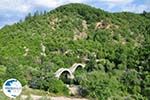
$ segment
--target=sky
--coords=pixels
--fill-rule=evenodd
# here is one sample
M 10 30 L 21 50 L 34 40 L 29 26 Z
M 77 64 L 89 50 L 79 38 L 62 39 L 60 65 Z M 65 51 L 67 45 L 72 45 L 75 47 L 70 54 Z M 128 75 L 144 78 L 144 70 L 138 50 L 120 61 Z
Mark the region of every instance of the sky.
M 36 11 L 49 11 L 56 8 L 57 7 L 61 5 L 67 4 L 70 3 L 82 3 L 90 5 L 97 8 L 100 8 L 106 11 L 113 12 L 119 12 L 126 11 L 138 13 L 142 13 L 144 10 L 148 12 L 150 12 L 150 0 L 0 0 L 0 28 L 1 28 L 6 25 L 10 25 L 17 22 L 22 19 L 23 20 L 28 14 L 29 13 L 33 13 Z

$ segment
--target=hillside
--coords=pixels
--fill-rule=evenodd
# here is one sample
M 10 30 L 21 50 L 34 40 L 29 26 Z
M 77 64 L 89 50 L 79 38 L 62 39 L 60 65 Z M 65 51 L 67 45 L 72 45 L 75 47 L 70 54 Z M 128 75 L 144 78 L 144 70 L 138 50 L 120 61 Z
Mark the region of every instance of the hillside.
M 21 81 L 22 85 L 27 85 L 32 88 L 40 89 L 54 93 L 60 95 L 70 95 L 68 90 L 65 84 L 72 84 L 80 86 L 80 96 L 85 97 L 92 99 L 107 100 L 107 99 L 116 100 L 124 100 L 126 99 L 137 100 L 141 99 L 146 100 L 150 99 L 150 29 L 150 20 L 149 13 L 137 14 L 127 12 L 115 13 L 111 13 L 82 4 L 70 4 L 61 6 L 49 12 L 41 13 L 37 12 L 33 15 L 29 14 L 24 21 L 21 21 L 13 25 L 3 27 L 0 31 L 0 87 L 6 79 L 11 78 L 15 78 Z M 59 80 L 55 77 L 54 73 L 60 68 L 67 68 L 71 67 L 75 63 L 80 63 L 85 64 L 85 68 L 78 68 L 74 74 L 74 79 L 70 79 L 67 72 L 63 72 Z

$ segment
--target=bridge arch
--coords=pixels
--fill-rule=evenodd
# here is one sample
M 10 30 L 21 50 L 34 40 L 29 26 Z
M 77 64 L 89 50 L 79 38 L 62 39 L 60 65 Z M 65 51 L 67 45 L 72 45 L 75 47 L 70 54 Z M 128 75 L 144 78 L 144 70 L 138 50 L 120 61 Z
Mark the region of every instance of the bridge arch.
M 85 67 L 85 64 L 80 63 L 76 63 L 72 65 L 69 69 L 73 74 L 77 69 L 78 68 L 80 67 L 83 68 Z
M 60 76 L 64 73 L 66 73 L 68 78 L 71 79 L 75 78 L 74 77 L 74 76 L 71 71 L 67 68 L 61 68 L 55 72 L 55 76 L 56 78 L 60 78 Z

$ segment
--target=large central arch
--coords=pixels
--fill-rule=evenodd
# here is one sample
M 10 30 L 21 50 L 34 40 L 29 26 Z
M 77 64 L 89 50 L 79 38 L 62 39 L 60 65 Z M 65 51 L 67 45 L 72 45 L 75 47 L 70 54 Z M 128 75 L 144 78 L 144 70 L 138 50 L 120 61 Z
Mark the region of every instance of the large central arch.
M 54 73 L 56 78 L 60 78 L 61 75 L 66 72 L 68 74 L 68 78 L 73 79 L 74 77 L 74 76 L 71 71 L 67 68 L 61 68 Z

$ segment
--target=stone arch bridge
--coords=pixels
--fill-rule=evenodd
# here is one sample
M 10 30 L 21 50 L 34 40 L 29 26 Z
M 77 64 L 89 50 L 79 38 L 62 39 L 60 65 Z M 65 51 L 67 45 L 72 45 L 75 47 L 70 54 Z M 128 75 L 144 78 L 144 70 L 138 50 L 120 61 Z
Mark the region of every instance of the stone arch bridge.
M 57 70 L 54 74 L 56 78 L 60 78 L 60 77 L 63 73 L 67 73 L 68 74 L 68 78 L 73 79 L 74 78 L 74 74 L 73 74 L 76 70 L 76 69 L 80 67 L 83 68 L 85 67 L 85 64 L 79 63 L 75 63 L 69 68 L 61 68 Z

